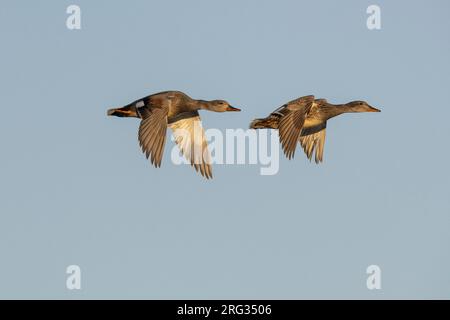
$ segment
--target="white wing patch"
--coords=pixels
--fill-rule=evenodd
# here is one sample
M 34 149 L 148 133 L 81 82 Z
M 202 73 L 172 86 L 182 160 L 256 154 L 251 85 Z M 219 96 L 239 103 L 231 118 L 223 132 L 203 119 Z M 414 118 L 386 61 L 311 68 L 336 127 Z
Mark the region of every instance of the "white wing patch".
M 200 173 L 208 179 L 212 177 L 211 157 L 209 152 L 203 127 L 197 111 L 186 114 L 189 116 L 169 124 L 169 126 L 173 131 L 174 139 L 185 158 L 189 161 L 196 171 L 200 171 Z
M 301 135 L 299 138 L 300 143 L 304 150 L 309 160 L 311 160 L 314 152 L 315 152 L 315 162 L 318 163 L 323 161 L 324 143 L 325 145 L 326 130 L 324 127 L 323 129 L 315 133 L 303 136 Z

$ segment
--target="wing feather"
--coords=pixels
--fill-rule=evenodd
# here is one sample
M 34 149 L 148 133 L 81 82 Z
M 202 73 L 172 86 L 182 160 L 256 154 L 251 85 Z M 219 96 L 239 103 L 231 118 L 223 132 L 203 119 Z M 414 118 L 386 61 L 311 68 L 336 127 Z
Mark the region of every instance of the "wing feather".
M 323 157 L 324 147 L 326 135 L 326 123 L 319 126 L 311 128 L 302 132 L 299 138 L 300 143 L 304 150 L 309 160 L 311 160 L 314 153 L 315 153 L 315 162 L 318 163 L 323 162 Z
M 141 121 L 138 134 L 140 145 L 147 158 L 150 158 L 152 164 L 156 167 L 160 167 L 166 138 L 167 124 L 167 108 L 155 108 L 150 110 L 146 118 Z
M 208 179 L 212 178 L 211 158 L 203 128 L 201 123 L 201 119 L 197 111 L 190 112 L 186 112 L 177 116 L 176 119 L 171 120 L 169 126 L 173 131 L 174 139 L 185 158 L 189 161 L 196 171 L 201 173 L 201 175 Z
M 294 157 L 296 146 L 304 124 L 307 115 L 313 104 L 314 96 L 308 96 L 300 98 L 289 103 L 283 109 L 279 111 L 284 114 L 281 118 L 278 126 L 281 144 L 284 152 L 288 159 L 290 159 Z

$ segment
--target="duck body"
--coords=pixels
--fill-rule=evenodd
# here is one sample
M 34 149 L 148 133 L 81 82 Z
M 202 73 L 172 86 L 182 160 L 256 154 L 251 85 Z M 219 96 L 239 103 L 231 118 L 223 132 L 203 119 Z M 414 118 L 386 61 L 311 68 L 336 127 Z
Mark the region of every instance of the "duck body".
M 145 108 L 160 108 L 167 104 L 168 109 L 167 116 L 169 121 L 177 115 L 185 112 L 194 111 L 200 109 L 193 106 L 193 102 L 194 100 L 187 95 L 182 92 L 178 91 L 165 91 L 148 96 L 143 99 L 144 106 L 139 109 L 143 112 Z
M 294 156 L 296 145 L 299 141 L 310 161 L 315 151 L 315 163 L 323 162 L 323 154 L 327 121 L 332 118 L 344 113 L 355 112 L 381 112 L 363 101 L 353 101 L 346 104 L 341 104 L 337 105 L 328 103 L 326 99 L 315 99 L 314 95 L 310 95 L 296 99 L 285 104 L 271 113 L 268 117 L 252 121 L 250 125 L 251 129 L 261 129 L 266 128 L 279 130 L 280 138 L 284 153 L 289 159 Z
M 210 156 L 203 128 L 198 110 L 207 110 L 217 112 L 236 111 L 240 111 L 240 109 L 232 107 L 229 103 L 223 100 L 215 100 L 209 101 L 193 99 L 186 94 L 180 91 L 164 91 L 144 97 L 129 104 L 123 107 L 110 109 L 107 111 L 107 115 L 121 117 L 132 117 L 142 119 L 139 129 L 138 137 L 141 147 L 147 158 L 150 158 L 152 163 L 156 168 L 161 165 L 162 158 L 166 137 L 166 132 L 167 128 L 172 129 L 175 137 L 175 141 L 183 154 L 191 163 L 195 170 L 200 172 L 206 178 L 212 178 L 212 170 L 210 160 Z
M 180 91 L 165 91 L 150 95 L 135 101 L 123 107 L 108 110 L 108 115 L 112 116 L 127 117 L 135 117 L 143 119 L 148 113 L 150 110 L 157 109 L 167 108 L 167 118 L 170 120 L 182 113 L 198 110 L 202 108 L 201 100 L 195 100 L 191 98 L 186 94 Z

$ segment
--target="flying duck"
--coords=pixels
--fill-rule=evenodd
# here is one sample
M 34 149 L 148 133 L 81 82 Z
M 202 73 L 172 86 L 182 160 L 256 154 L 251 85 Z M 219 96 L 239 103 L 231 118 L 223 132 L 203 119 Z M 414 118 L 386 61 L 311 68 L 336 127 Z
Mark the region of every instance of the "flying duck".
M 151 158 L 151 163 L 156 167 L 160 167 L 166 138 L 167 126 L 173 130 L 175 141 L 182 153 L 196 170 L 200 172 L 207 179 L 212 178 L 212 172 L 210 155 L 200 117 L 198 110 L 207 110 L 217 112 L 240 111 L 240 109 L 233 107 L 227 102 L 223 100 L 214 100 L 210 101 L 196 100 L 191 98 L 183 92 L 175 91 L 166 91 L 151 95 L 133 102 L 123 107 L 110 109 L 106 112 L 108 116 L 127 117 L 133 117 L 142 119 L 139 128 L 138 137 L 140 145 L 147 158 Z
M 315 163 L 323 162 L 323 155 L 327 120 L 344 113 L 357 112 L 380 112 L 380 110 L 373 107 L 364 101 L 354 101 L 344 104 L 340 104 L 336 105 L 329 103 L 324 99 L 317 99 L 312 95 L 308 95 L 289 102 L 274 111 L 266 118 L 253 120 L 249 127 L 253 129 L 260 129 L 267 128 L 279 130 L 279 135 L 283 150 L 288 159 L 293 158 L 298 140 L 305 152 L 310 161 L 315 151 Z

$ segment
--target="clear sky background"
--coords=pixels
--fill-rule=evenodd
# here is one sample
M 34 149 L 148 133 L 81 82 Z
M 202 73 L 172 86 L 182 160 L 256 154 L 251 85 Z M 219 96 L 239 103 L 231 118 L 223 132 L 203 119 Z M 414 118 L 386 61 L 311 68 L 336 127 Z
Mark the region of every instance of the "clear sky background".
M 0 148 L 0 298 L 237 298 L 450 298 L 450 153 L 448 149 L 450 102 L 450 1 L 197 1 L 2 1 L 0 11 Z M 188 166 L 174 166 L 170 160 L 171 141 L 167 142 L 162 169 L 153 168 L 140 151 L 137 140 L 138 119 L 106 118 L 106 108 L 123 105 L 146 95 L 169 89 L 181 90 L 199 99 L 225 99 L 242 109 L 241 113 L 222 114 L 201 112 L 205 128 L 247 128 L 251 119 L 264 116 L 290 99 L 309 94 L 337 103 L 363 99 L 382 110 L 382 114 L 348 114 L 328 121 L 324 164 L 310 163 L 299 149 L 293 162 L 280 157 L 280 172 L 275 176 L 260 176 L 258 165 L 214 165 L 214 180 L 206 181 Z M 82 30 L 71 31 L 66 28 L 66 7 L 72 3 L 82 7 Z M 371 3 L 381 6 L 382 30 L 371 31 L 366 28 L 366 9 Z M 82 271 L 82 290 L 66 290 L 66 266 L 78 264 Z M 366 268 L 373 263 L 382 269 L 382 290 L 366 289 Z

